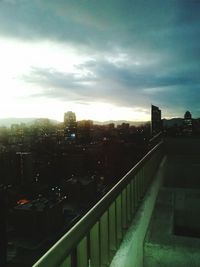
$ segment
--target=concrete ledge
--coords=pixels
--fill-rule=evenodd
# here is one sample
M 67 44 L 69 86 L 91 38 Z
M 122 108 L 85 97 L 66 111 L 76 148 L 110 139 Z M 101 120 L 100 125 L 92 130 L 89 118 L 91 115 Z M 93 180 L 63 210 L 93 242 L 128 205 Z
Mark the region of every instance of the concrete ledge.
M 164 174 L 164 170 L 166 165 L 166 157 L 164 157 L 156 174 L 153 182 L 151 186 L 147 192 L 143 201 L 132 223 L 123 240 L 121 245 L 113 259 L 109 267 L 143 267 L 143 244 L 146 233 L 151 217 L 154 206 L 156 201 L 157 195 L 162 183 Z

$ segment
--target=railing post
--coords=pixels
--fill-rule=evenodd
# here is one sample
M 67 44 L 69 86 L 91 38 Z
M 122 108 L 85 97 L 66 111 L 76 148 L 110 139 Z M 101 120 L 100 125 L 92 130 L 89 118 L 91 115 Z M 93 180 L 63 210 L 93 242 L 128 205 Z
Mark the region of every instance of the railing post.
M 116 206 L 115 201 L 114 201 L 109 208 L 109 240 L 110 250 L 109 248 L 110 254 L 110 259 L 112 259 L 117 248 L 117 227 L 116 210 Z
M 92 228 L 90 232 L 90 267 L 100 267 L 100 234 L 99 236 L 100 229 L 99 222 L 96 222 L 96 223 Z
M 116 200 L 116 208 L 117 224 L 117 244 L 119 247 L 120 242 L 121 244 L 122 236 L 122 206 L 121 195 L 120 193 Z
M 108 220 L 108 211 L 107 211 L 101 216 L 100 221 L 100 252 L 101 265 L 99 266 L 107 266 L 107 265 L 109 261 L 109 237 Z
M 145 165 L 143 165 L 141 170 L 140 181 L 140 200 L 143 196 L 143 188 L 142 181 L 144 177 L 145 173 Z
M 143 167 L 143 171 L 141 179 L 141 193 L 143 197 L 145 191 L 144 186 L 144 180 L 147 174 L 146 172 L 147 164 L 147 162 Z
M 127 186 L 127 219 L 129 223 L 131 220 L 131 184 L 130 182 Z
M 72 267 L 71 256 L 70 254 L 63 262 L 60 266 L 61 267 Z
M 122 221 L 123 231 L 125 231 L 127 227 L 127 195 L 126 188 L 124 188 L 122 192 Z
M 85 236 L 79 243 L 77 247 L 77 267 L 88 267 L 88 259 L 87 242 L 87 237 Z
M 139 198 L 138 182 L 139 176 L 139 172 L 135 175 L 134 182 L 135 196 L 135 205 L 136 209 L 137 209 Z

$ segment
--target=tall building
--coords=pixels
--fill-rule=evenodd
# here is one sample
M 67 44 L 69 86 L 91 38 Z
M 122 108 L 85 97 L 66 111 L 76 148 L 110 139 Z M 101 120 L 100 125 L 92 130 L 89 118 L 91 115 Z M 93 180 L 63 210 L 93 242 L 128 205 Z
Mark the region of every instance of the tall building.
M 77 123 L 77 131 L 78 139 L 81 141 L 85 142 L 89 142 L 91 139 L 92 130 L 93 125 L 93 121 L 91 120 L 82 120 Z
M 33 157 L 31 152 L 16 152 L 8 151 L 10 152 L 6 152 L 0 153 L 0 184 L 13 185 L 17 186 L 16 185 L 20 186 L 32 182 L 33 178 L 33 163 L 34 165 Z
M 16 152 L 16 181 L 18 185 L 23 185 L 27 183 L 30 183 L 33 179 L 33 160 L 31 152 Z
M 0 242 L 0 266 L 7 266 L 6 261 L 7 263 L 7 238 L 6 234 L 7 230 L 6 221 L 7 210 L 6 203 L 6 194 L 5 189 L 4 187 L 0 185 L 0 209 L 1 213 L 0 220 L 0 237 L 1 235 Z
M 65 135 L 67 140 L 75 140 L 76 138 L 77 131 L 77 127 L 76 116 L 74 112 L 70 111 L 68 111 L 68 112 L 64 114 L 64 123 Z
M 162 125 L 161 114 L 161 110 L 156 106 L 152 105 L 151 108 L 151 130 L 152 136 L 158 133 L 162 130 Z
M 71 126 L 76 125 L 76 116 L 74 112 L 70 111 L 69 111 L 65 113 L 64 114 L 64 125 L 67 126 Z
M 188 111 L 186 111 L 184 115 L 183 128 L 183 132 L 187 135 L 191 135 L 193 130 L 193 122 L 191 113 Z

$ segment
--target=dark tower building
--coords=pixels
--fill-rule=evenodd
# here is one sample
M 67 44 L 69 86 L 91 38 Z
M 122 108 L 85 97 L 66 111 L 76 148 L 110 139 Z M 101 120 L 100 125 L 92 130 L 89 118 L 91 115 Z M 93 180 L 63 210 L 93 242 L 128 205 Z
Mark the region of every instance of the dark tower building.
M 7 246 L 6 229 L 6 208 L 5 189 L 0 184 L 0 208 L 1 212 L 0 221 L 0 266 L 8 266 L 6 265 L 7 259 Z
M 70 111 L 68 111 L 68 112 L 64 114 L 64 125 L 67 126 L 72 126 L 76 125 L 76 116 L 74 112 Z
M 78 135 L 78 139 L 82 141 L 83 142 L 89 142 L 91 139 L 91 134 L 93 125 L 93 121 L 91 120 L 81 120 L 83 121 L 79 121 L 77 127 Z
M 68 141 L 69 140 L 75 140 L 76 138 L 77 131 L 77 127 L 76 116 L 74 112 L 70 111 L 68 111 L 68 112 L 64 114 L 64 121 L 65 135 Z
M 33 161 L 32 154 L 29 152 L 17 152 L 16 155 L 16 181 L 18 185 L 23 185 L 29 183 L 33 180 Z
M 183 130 L 183 132 L 187 135 L 191 135 L 193 130 L 193 122 L 191 113 L 188 111 L 186 111 L 184 115 Z
M 153 136 L 158 133 L 161 132 L 162 128 L 161 112 L 161 110 L 156 106 L 152 105 L 151 108 L 151 132 L 152 136 Z

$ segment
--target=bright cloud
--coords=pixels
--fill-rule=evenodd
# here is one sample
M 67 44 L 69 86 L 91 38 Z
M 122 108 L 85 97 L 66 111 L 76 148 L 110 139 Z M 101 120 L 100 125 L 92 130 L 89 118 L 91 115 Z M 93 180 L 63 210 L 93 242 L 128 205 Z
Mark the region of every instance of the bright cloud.
M 148 120 L 150 104 L 158 105 L 163 111 L 164 116 L 180 116 L 187 110 L 191 111 L 193 115 L 199 117 L 200 87 L 199 67 L 200 69 L 199 36 L 200 23 L 199 16 L 200 2 L 184 0 L 162 2 L 158 0 L 148 1 L 139 0 L 79 1 L 44 1 L 6 0 L 0 2 L 0 69 L 1 73 L 0 84 L 0 117 L 47 117 L 62 120 L 63 113 L 70 109 L 75 111 L 78 117 L 99 120 L 119 119 Z

